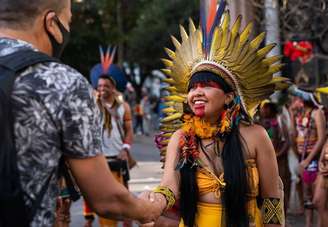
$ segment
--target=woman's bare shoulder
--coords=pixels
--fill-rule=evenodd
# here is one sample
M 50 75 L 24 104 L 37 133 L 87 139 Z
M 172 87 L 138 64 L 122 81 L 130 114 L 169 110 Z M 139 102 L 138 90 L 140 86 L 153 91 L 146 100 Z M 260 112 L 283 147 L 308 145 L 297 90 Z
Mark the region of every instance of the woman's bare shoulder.
M 257 124 L 253 124 L 247 125 L 244 124 L 240 125 L 240 134 L 242 138 L 243 143 L 244 142 L 247 149 L 246 154 L 250 159 L 252 158 L 256 158 L 257 156 L 257 152 L 262 145 L 266 143 L 267 139 L 267 134 L 264 128 L 261 126 Z
M 258 138 L 262 136 L 266 136 L 266 130 L 260 125 L 255 123 L 251 124 L 247 124 L 241 123 L 239 129 L 240 127 L 240 132 L 242 136 L 249 137 L 254 137 L 254 136 Z

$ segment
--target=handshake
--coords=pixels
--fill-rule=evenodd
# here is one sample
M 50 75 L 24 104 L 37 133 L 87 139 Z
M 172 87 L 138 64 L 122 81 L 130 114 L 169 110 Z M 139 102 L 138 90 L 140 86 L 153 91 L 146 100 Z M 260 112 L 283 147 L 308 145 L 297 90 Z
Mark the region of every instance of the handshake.
M 169 188 L 161 186 L 157 186 L 153 191 L 146 191 L 142 193 L 138 196 L 148 207 L 149 205 L 149 210 L 144 214 L 145 216 L 144 220 L 141 220 L 141 227 L 152 227 L 159 226 L 158 223 L 156 223 L 158 219 L 162 214 L 166 210 L 172 207 L 175 203 L 175 197 L 173 193 Z M 162 223 L 160 226 L 163 226 Z

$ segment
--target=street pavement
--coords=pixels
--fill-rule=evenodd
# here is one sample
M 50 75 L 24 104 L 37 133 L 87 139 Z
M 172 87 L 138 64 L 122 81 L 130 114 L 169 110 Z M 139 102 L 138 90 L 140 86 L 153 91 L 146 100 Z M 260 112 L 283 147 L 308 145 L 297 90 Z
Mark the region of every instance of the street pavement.
M 132 153 L 134 157 L 138 161 L 138 165 L 130 171 L 131 177 L 129 184 L 130 191 L 137 194 L 145 190 L 150 190 L 159 184 L 163 171 L 161 168 L 162 165 L 159 161 L 159 153 L 155 146 L 153 141 L 153 137 L 140 135 L 135 136 L 135 141 L 132 148 Z M 83 201 L 79 200 L 72 205 L 71 210 L 71 227 L 83 227 L 84 223 L 84 219 L 82 213 L 82 202 Z M 305 227 L 304 215 L 288 215 L 288 219 L 289 227 Z M 94 221 L 94 227 L 99 227 L 97 221 Z M 290 197 L 295 198 L 294 193 Z M 295 207 L 295 203 L 292 202 L 293 207 Z M 135 223 L 134 226 L 138 226 Z M 122 226 L 121 224 L 118 226 Z

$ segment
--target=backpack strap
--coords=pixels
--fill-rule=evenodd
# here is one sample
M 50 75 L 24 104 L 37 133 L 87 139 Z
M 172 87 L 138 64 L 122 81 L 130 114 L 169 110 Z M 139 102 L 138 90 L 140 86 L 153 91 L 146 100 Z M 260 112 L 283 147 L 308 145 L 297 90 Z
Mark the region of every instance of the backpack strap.
M 10 96 L 12 91 L 13 85 L 16 79 L 19 75 L 19 72 L 27 68 L 27 67 L 35 65 L 39 63 L 50 62 L 59 62 L 59 60 L 55 58 L 49 56 L 43 53 L 29 49 L 25 49 L 13 53 L 6 56 L 0 56 L 0 89 L 4 92 L 6 96 Z M 56 169 L 52 170 L 50 175 L 47 179 L 45 183 L 42 187 L 40 191 L 32 205 L 31 209 L 30 209 L 28 218 L 31 223 L 35 215 L 37 210 L 40 206 L 43 198 L 46 192 L 51 179 L 55 172 Z
M 30 66 L 32 66 L 39 63 L 48 62 L 59 62 L 59 60 L 55 58 L 49 56 L 43 53 L 29 49 L 23 49 L 25 50 L 17 51 L 15 52 L 6 56 L 1 56 L 0 59 L 0 66 L 3 68 L 13 72 L 15 72 L 11 74 L 14 76 L 8 76 L 9 74 L 0 75 L 0 81 L 1 79 L 0 88 L 8 95 L 12 94 L 11 93 L 13 84 L 18 75 L 18 72 Z
M 48 186 L 50 182 L 52 177 L 55 173 L 56 169 L 54 168 L 51 172 L 51 173 L 48 177 L 45 184 L 42 187 L 39 193 L 36 197 L 35 201 L 32 203 L 31 210 L 29 212 L 29 217 L 28 217 L 30 222 L 32 222 L 35 215 L 38 209 L 41 206 L 42 200 L 48 188 Z

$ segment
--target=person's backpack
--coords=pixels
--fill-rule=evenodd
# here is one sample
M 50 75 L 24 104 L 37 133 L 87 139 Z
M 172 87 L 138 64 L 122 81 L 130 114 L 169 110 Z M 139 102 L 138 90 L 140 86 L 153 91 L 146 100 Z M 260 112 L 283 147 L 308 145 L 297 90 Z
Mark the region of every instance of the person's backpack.
M 29 49 L 25 49 L 6 56 L 0 57 L 0 127 L 1 125 L 0 134 L 0 227 L 13 227 L 18 226 L 22 227 L 29 226 L 37 210 L 41 204 L 42 199 L 47 189 L 51 176 L 47 179 L 46 184 L 42 186 L 40 193 L 36 197 L 35 201 L 29 209 L 26 206 L 23 199 L 24 194 L 21 185 L 17 165 L 17 153 L 15 148 L 14 133 L 14 119 L 11 106 L 11 95 L 14 82 L 20 72 L 30 66 L 44 62 L 58 62 L 58 60 L 40 52 L 37 52 Z

